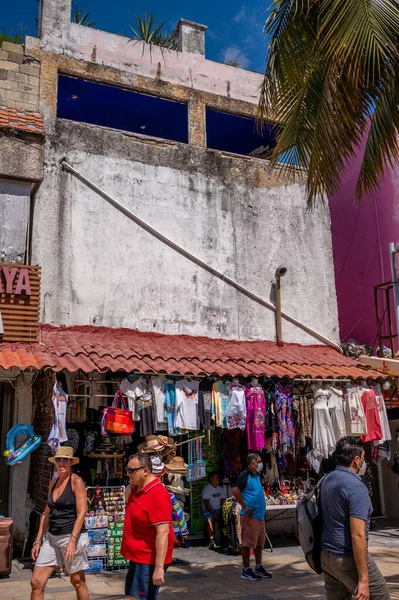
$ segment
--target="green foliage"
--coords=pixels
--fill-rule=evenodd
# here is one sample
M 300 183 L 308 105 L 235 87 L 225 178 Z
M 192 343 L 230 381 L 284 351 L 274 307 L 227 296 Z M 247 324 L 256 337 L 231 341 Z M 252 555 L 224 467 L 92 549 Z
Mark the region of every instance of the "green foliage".
M 172 50 L 176 50 L 178 45 L 176 37 L 174 33 L 170 34 L 164 31 L 165 22 L 159 22 L 155 25 L 154 21 L 155 17 L 152 13 L 148 18 L 145 11 L 142 17 L 139 13 L 136 17 L 135 27 L 130 25 L 133 35 L 129 41 L 143 41 L 149 44 L 158 46 Z
M 261 121 L 272 120 L 283 124 L 272 158 L 274 165 L 283 153 L 289 163 L 281 167 L 283 172 L 297 168 L 298 164 L 307 169 L 307 194 L 310 205 L 319 197 L 324 199 L 337 192 L 347 165 L 354 157 L 362 140 L 366 136 L 366 146 L 355 195 L 359 201 L 366 194 L 377 190 L 387 165 L 391 165 L 399 160 L 397 134 L 399 124 L 399 5 L 391 0 L 274 0 L 273 9 L 265 25 L 265 32 L 269 39 L 265 74 L 260 96 L 259 117 Z
M 94 27 L 97 23 L 99 21 L 93 21 L 89 22 L 90 15 L 90 11 L 84 12 L 80 10 L 78 6 L 76 6 L 75 10 L 72 16 L 72 22 L 78 24 L 88 27 Z
M 21 34 L 18 34 L 13 36 L 0 32 L 0 47 L 4 41 L 13 43 L 18 44 L 22 44 L 23 42 L 23 38 Z

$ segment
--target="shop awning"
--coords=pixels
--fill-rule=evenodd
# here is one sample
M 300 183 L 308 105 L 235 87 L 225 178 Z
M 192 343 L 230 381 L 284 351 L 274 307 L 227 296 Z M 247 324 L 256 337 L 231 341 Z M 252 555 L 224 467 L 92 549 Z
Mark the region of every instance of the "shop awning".
M 16 367 L 22 369 L 51 369 L 55 371 L 67 370 L 73 372 L 80 370 L 104 372 L 108 370 L 115 372 L 121 370 L 128 372 L 177 374 L 197 376 L 210 375 L 252 376 L 318 378 L 385 378 L 383 373 L 344 356 L 334 349 L 323 345 L 304 346 L 290 342 L 278 347 L 273 341 L 239 341 L 182 335 L 169 335 L 125 329 L 116 329 L 89 326 L 55 327 L 44 325 L 41 329 L 41 342 L 36 344 L 12 343 L 0 343 L 0 366 L 5 369 Z

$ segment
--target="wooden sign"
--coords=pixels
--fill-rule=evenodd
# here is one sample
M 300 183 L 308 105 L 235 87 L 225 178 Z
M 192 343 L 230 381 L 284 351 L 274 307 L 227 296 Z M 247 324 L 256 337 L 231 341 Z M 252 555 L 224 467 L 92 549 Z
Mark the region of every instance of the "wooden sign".
M 37 266 L 33 266 L 5 263 L 0 263 L 0 341 L 7 342 L 35 342 L 39 340 L 40 300 L 41 268 Z

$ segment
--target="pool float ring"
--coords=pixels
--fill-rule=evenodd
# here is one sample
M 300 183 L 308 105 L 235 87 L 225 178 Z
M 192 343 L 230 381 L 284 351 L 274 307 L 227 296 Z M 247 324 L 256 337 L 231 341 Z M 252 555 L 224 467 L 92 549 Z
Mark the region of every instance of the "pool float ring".
M 6 439 L 6 449 L 3 454 L 6 458 L 6 464 L 9 466 L 13 466 L 23 461 L 34 451 L 41 445 L 42 440 L 42 436 L 34 434 L 33 428 L 29 425 L 19 424 L 11 428 L 7 434 Z M 15 449 L 15 439 L 19 436 L 26 434 L 27 438 Z

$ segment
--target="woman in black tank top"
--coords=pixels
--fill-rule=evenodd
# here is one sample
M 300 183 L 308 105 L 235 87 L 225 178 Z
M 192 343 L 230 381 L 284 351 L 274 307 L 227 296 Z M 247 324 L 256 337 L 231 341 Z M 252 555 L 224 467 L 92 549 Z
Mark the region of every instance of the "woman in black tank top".
M 43 600 L 46 584 L 54 568 L 59 568 L 64 565 L 70 575 L 71 582 L 76 591 L 77 600 L 89 600 L 89 594 L 85 579 L 84 569 L 88 568 L 86 549 L 88 542 L 84 525 L 87 508 L 87 494 L 83 480 L 72 472 L 72 465 L 78 463 L 79 459 L 73 456 L 73 449 L 65 446 L 58 448 L 54 457 L 49 458 L 50 462 L 54 463 L 58 472 L 58 479 L 51 485 L 47 505 L 41 520 L 38 533 L 32 549 L 32 558 L 36 563 L 31 582 L 32 589 L 31 600 Z

